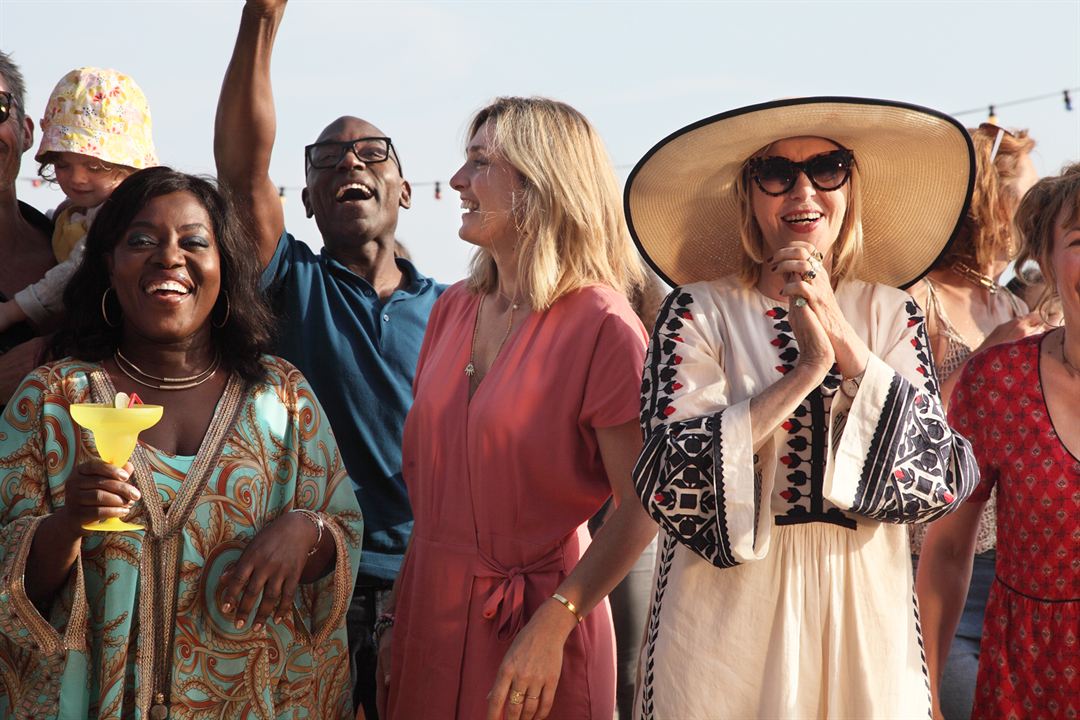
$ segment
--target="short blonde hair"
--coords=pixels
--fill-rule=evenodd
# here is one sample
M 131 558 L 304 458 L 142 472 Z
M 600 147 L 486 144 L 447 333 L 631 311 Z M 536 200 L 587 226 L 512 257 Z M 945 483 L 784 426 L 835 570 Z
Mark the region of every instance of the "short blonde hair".
M 746 285 L 751 286 L 758 282 L 764 258 L 764 238 L 754 215 L 752 197 L 752 180 L 747 167 L 751 160 L 765 154 L 778 140 L 760 149 L 747 159 L 735 182 L 734 189 L 741 212 L 739 232 L 743 252 L 740 259 L 739 277 Z M 829 273 L 831 283 L 835 288 L 839 282 L 856 268 L 862 257 L 863 245 L 860 180 L 856 157 L 847 183 L 848 191 L 845 216 L 841 224 L 837 238 L 832 248 L 833 265 Z M 843 149 L 842 145 L 828 138 L 822 138 Z
M 523 178 L 523 188 L 514 194 L 514 213 L 519 234 L 517 275 L 522 295 L 535 310 L 545 310 L 565 294 L 591 284 L 604 284 L 629 297 L 644 280 L 642 265 L 631 240 L 622 211 L 619 187 L 608 156 L 596 131 L 581 113 L 564 103 L 544 98 L 502 97 L 478 112 L 470 123 L 469 138 L 488 123 L 494 148 Z M 491 252 L 480 248 L 471 261 L 467 287 L 481 294 L 497 290 L 498 270 Z
M 1065 165 L 1060 175 L 1047 177 L 1040 180 L 1025 194 L 1016 211 L 1014 221 L 1023 244 L 1019 255 L 1016 260 L 1016 267 L 1023 267 L 1028 260 L 1036 261 L 1042 273 L 1045 283 L 1036 307 L 1041 310 L 1057 298 L 1056 275 L 1052 260 L 1055 226 L 1064 212 L 1060 227 L 1072 226 L 1080 217 L 1080 162 Z
M 970 131 L 976 153 L 977 169 L 971 202 L 963 220 L 961 230 L 947 252 L 937 266 L 947 266 L 957 261 L 973 263 L 979 268 L 984 268 L 996 258 L 1004 256 L 1011 259 L 1019 250 L 1020 242 L 1014 231 L 1013 216 L 1021 200 L 1016 185 L 1021 159 L 1032 151 L 1036 143 L 1028 135 L 1027 130 L 1003 131 L 997 154 L 991 163 L 991 154 L 1000 129 L 990 125 L 984 125 Z

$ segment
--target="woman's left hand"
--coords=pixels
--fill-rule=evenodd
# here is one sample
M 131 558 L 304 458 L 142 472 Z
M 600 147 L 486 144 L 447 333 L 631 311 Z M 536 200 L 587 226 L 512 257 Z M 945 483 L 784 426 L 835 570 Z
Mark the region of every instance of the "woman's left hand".
M 853 377 L 862 373 L 865 368 L 870 350 L 847 321 L 839 307 L 823 259 L 815 246 L 808 242 L 796 241 L 774 253 L 770 260 L 770 270 L 784 275 L 786 281 L 782 291 L 784 296 L 794 302 L 796 298 L 803 298 L 817 317 L 832 344 L 838 367 L 845 377 Z
M 315 524 L 301 513 L 285 512 L 256 534 L 237 562 L 221 576 L 223 586 L 221 611 L 234 618 L 237 629 L 243 628 L 252 609 L 258 602 L 258 606 L 251 629 L 258 631 L 271 616 L 279 622 L 290 614 L 296 591 L 318 533 Z
M 513 641 L 500 666 L 489 699 L 487 720 L 545 720 L 551 710 L 562 667 L 564 645 L 569 633 L 576 625 L 576 620 L 557 601 L 546 600 Z

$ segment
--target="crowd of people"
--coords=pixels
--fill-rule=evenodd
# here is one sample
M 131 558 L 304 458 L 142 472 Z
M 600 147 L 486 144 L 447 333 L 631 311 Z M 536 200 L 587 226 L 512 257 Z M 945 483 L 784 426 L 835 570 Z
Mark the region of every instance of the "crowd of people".
M 340 116 L 303 149 L 305 208 L 322 238 L 318 255 L 289 232 L 269 169 L 277 131 L 270 63 L 287 0 L 246 0 L 213 127 L 217 180 L 189 175 L 159 164 L 148 100 L 131 76 L 108 68 L 80 67 L 59 80 L 36 127 L 18 65 L 0 51 L 0 635 L 0 718 L 612 719 L 817 718 L 1071 718 L 1080 713 L 1080 434 L 1080 186 L 1080 162 L 1039 181 L 1027 132 L 985 124 L 970 130 L 942 112 L 898 101 L 839 97 L 796 98 L 737 108 L 686 126 L 658 142 L 635 167 L 622 192 L 597 130 L 575 108 L 548 98 L 499 97 L 470 118 L 463 162 L 450 181 L 464 208 L 458 236 L 475 248 L 467 278 L 449 286 L 421 273 L 396 238 L 398 215 L 412 203 L 400 148 L 371 120 Z M 103 461 L 99 438 L 72 419 L 72 405 L 135 399 L 165 409 L 123 465 Z M 37 172 L 65 195 L 48 215 L 17 200 L 15 179 L 38 130 Z M 139 523 L 142 529 L 106 533 L 86 525 L 114 517 Z M 1016 293 L 998 283 L 1010 265 L 1025 283 Z

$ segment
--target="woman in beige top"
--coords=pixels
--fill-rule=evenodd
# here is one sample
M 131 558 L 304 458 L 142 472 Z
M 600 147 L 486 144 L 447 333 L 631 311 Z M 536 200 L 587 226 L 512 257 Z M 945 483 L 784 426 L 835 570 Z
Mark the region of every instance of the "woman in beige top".
M 1011 221 L 1022 196 L 1039 179 L 1029 155 L 1036 142 L 1023 130 L 1011 132 L 986 122 L 970 132 L 976 149 L 977 171 L 972 200 L 961 232 L 931 272 L 908 290 L 924 309 L 937 374 L 942 385 L 942 399 L 946 404 L 961 367 L 973 352 L 1046 329 L 1042 320 L 1018 297 L 997 282 L 1000 276 L 1019 249 Z M 945 719 L 969 718 L 975 685 L 984 607 L 994 571 L 996 530 L 994 502 L 987 502 L 980 522 L 972 578 L 965 609 L 941 677 L 930 679 L 936 689 L 935 698 Z M 911 525 L 913 562 L 917 563 L 928 525 Z

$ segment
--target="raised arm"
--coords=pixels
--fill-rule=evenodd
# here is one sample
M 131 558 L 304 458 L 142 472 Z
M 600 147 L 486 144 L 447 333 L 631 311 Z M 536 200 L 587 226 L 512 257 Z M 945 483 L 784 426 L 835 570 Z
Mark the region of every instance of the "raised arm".
M 242 212 L 249 215 L 255 232 L 262 266 L 269 265 L 284 227 L 284 216 L 277 189 L 269 177 L 269 168 L 276 132 L 276 119 L 272 93 L 270 69 L 273 44 L 285 10 L 286 0 L 248 0 L 243 10 L 235 48 L 224 78 L 215 121 L 214 153 L 219 179 L 234 195 Z

